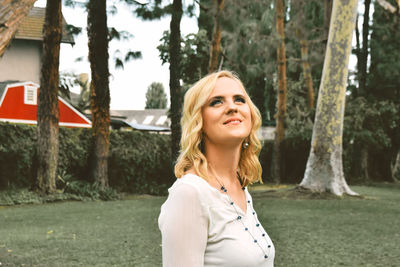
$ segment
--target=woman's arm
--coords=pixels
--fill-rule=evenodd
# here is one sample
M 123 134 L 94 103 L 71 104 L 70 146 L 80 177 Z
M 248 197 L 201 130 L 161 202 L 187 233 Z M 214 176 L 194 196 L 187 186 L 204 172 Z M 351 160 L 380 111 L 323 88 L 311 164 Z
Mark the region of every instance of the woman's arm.
M 161 213 L 159 219 L 159 225 L 162 236 L 162 259 L 164 267 L 202 267 L 204 264 L 204 255 L 207 243 L 208 219 L 205 215 L 201 204 L 199 198 L 197 190 L 193 186 L 186 184 L 180 184 L 171 190 L 168 199 L 162 207 Z

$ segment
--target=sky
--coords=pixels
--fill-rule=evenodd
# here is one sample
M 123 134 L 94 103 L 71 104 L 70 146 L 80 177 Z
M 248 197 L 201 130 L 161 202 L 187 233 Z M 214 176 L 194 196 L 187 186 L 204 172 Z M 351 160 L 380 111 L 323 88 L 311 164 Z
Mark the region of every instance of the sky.
M 161 82 L 164 86 L 165 91 L 169 102 L 169 64 L 162 65 L 157 47 L 160 43 L 160 39 L 164 31 L 169 29 L 170 19 L 170 15 L 158 21 L 143 21 L 137 18 L 133 14 L 133 9 L 126 5 L 121 4 L 118 9 L 118 13 L 113 16 L 108 16 L 108 27 L 114 27 L 118 30 L 122 30 L 130 32 L 134 37 L 127 41 L 122 41 L 112 40 L 109 44 L 109 51 L 110 57 L 109 66 L 111 75 L 110 78 L 110 89 L 111 101 L 110 108 L 114 110 L 123 110 L 125 109 L 136 110 L 144 109 L 146 100 L 145 96 L 148 86 L 153 82 Z M 90 73 L 90 66 L 87 58 L 88 52 L 86 31 L 75 37 L 75 44 L 73 47 L 69 44 L 62 44 L 60 54 L 60 72 L 85 73 Z M 83 9 L 76 8 L 74 9 L 63 6 L 63 15 L 68 24 L 72 24 L 86 29 L 86 24 L 87 16 Z M 125 51 L 130 50 L 142 52 L 142 59 L 133 60 L 124 64 L 124 69 L 114 69 L 113 52 L 120 49 L 123 57 Z M 184 35 L 198 31 L 196 18 L 190 18 L 184 17 L 181 22 L 181 33 Z M 44 7 L 46 2 L 45 0 L 38 0 L 34 5 Z M 78 87 L 71 90 L 74 92 L 79 93 Z M 75 61 L 80 57 L 84 57 L 83 61 Z

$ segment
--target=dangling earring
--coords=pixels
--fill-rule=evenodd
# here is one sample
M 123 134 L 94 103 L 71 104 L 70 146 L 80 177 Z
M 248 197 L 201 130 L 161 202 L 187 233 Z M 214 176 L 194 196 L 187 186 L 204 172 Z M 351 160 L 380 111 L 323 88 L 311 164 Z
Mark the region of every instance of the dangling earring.
M 243 150 L 244 149 L 247 149 L 249 145 L 249 144 L 246 140 L 242 145 Z

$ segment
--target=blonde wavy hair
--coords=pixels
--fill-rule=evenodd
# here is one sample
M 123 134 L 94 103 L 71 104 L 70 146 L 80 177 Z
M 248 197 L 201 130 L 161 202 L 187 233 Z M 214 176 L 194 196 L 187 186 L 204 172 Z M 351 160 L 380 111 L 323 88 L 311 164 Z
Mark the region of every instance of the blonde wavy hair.
M 182 177 L 189 169 L 193 168 L 197 174 L 207 180 L 211 179 L 208 172 L 208 163 L 203 150 L 203 134 L 202 130 L 203 124 L 202 113 L 202 109 L 215 86 L 217 79 L 223 77 L 227 77 L 237 81 L 244 90 L 244 87 L 237 75 L 229 71 L 225 70 L 209 74 L 200 80 L 186 92 L 184 99 L 183 115 L 181 119 L 182 134 L 180 144 L 181 150 L 175 166 L 175 174 L 177 178 Z M 243 148 L 241 152 L 238 169 L 237 171 L 243 186 L 247 186 L 249 183 L 262 182 L 261 177 L 262 169 L 258 158 L 261 148 L 261 144 L 256 134 L 261 125 L 261 119 L 260 112 L 251 100 L 246 91 L 245 92 L 246 101 L 250 108 L 252 123 L 250 135 L 244 140 L 250 144 L 247 148 Z

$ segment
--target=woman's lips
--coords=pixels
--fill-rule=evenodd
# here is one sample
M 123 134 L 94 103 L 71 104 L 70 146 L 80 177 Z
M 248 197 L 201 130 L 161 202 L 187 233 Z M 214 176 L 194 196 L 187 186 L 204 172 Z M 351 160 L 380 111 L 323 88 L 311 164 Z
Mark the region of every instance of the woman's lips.
M 224 125 L 229 124 L 236 125 L 241 123 L 242 121 L 241 119 L 237 118 L 231 118 L 227 120 L 223 123 Z

